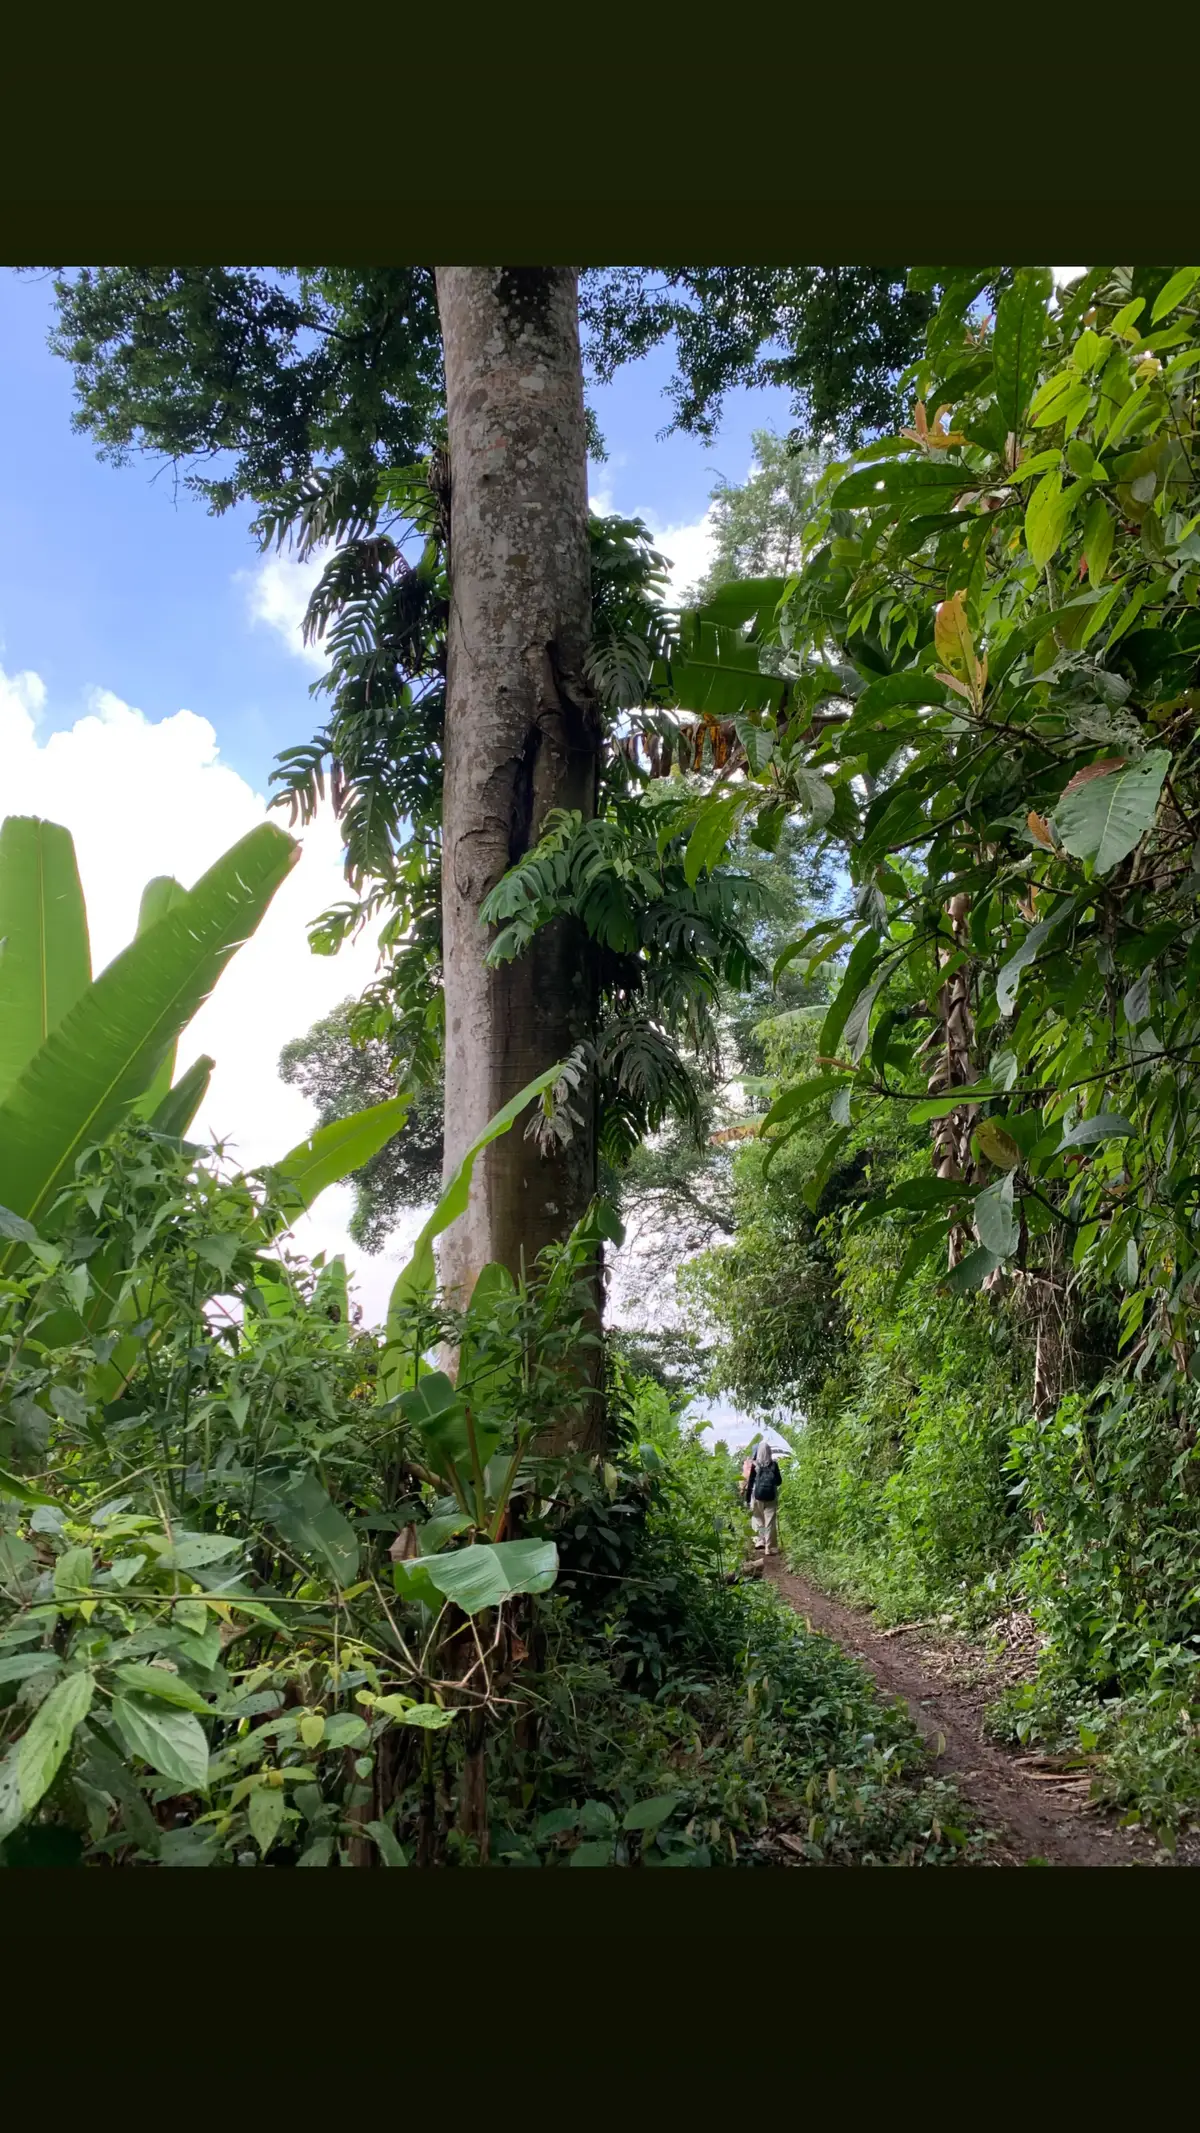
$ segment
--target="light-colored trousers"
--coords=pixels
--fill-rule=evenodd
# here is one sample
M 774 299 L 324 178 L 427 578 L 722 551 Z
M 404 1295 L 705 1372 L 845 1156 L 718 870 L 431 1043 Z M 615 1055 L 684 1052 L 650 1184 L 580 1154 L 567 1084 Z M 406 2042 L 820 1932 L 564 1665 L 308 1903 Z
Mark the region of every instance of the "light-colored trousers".
M 751 1502 L 752 1521 L 755 1531 L 755 1547 L 768 1552 L 777 1548 L 778 1543 L 777 1526 L 777 1501 L 761 1501 L 756 1499 Z

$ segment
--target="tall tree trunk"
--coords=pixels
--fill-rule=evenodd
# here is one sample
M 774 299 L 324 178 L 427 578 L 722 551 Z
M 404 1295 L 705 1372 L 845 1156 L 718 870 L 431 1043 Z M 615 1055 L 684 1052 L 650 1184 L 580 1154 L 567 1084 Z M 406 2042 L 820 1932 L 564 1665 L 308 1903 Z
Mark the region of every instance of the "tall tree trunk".
M 598 710 L 582 676 L 591 618 L 587 459 L 575 270 L 450 266 L 435 270 L 444 344 L 449 438 L 451 615 L 449 628 L 445 755 L 443 918 L 446 1028 L 446 1175 L 493 1114 L 526 1083 L 594 1032 L 596 998 L 591 959 L 572 925 L 562 921 L 543 931 L 517 961 L 490 971 L 478 907 L 499 878 L 537 839 L 551 808 L 596 812 L 600 733 Z M 441 1271 L 445 1287 L 464 1301 L 482 1265 L 497 1260 L 514 1271 L 572 1228 L 596 1190 L 596 1138 L 590 1118 L 569 1143 L 544 1156 L 519 1125 L 489 1148 L 476 1167 L 469 1209 L 444 1238 Z

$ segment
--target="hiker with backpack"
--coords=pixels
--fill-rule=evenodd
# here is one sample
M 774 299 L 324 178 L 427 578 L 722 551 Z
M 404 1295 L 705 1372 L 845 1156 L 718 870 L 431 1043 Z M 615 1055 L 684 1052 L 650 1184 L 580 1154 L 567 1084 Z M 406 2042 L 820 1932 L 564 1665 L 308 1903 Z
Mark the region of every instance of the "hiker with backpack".
M 781 1481 L 781 1471 L 766 1437 L 759 1443 L 745 1486 L 743 1500 L 750 1508 L 755 1531 L 754 1547 L 766 1556 L 778 1552 L 777 1517 L 777 1504 Z

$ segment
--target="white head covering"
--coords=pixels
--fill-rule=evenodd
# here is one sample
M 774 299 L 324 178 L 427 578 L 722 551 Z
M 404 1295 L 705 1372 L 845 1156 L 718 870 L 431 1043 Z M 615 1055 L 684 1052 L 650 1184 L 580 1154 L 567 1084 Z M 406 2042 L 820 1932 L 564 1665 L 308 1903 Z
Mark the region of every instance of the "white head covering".
M 773 1456 L 768 1438 L 764 1437 L 759 1443 L 755 1456 L 755 1464 L 760 1470 L 766 1468 L 771 1462 Z

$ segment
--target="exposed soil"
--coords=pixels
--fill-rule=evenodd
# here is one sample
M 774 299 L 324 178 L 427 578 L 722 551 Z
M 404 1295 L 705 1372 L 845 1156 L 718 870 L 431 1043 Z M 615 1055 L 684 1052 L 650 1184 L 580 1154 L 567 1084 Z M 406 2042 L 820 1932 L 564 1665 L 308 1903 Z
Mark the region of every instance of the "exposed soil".
M 1028 1676 L 1034 1642 L 1032 1626 L 1016 1617 L 999 1649 L 985 1648 L 940 1633 L 934 1624 L 917 1624 L 906 1630 L 881 1631 L 867 1614 L 826 1594 L 773 1558 L 765 1570 L 789 1606 L 813 1628 L 862 1660 L 885 1696 L 905 1702 L 915 1724 L 935 1750 L 937 1772 L 950 1778 L 995 1836 L 992 1864 L 1023 1864 L 1033 1859 L 1070 1867 L 1200 1864 L 1200 1845 L 1184 1839 L 1174 1860 L 1145 1830 L 1119 1828 L 1116 1818 L 1091 1798 L 1092 1779 L 1082 1760 L 1018 1754 L 987 1738 L 983 1725 L 984 1712 L 1010 1681 Z

